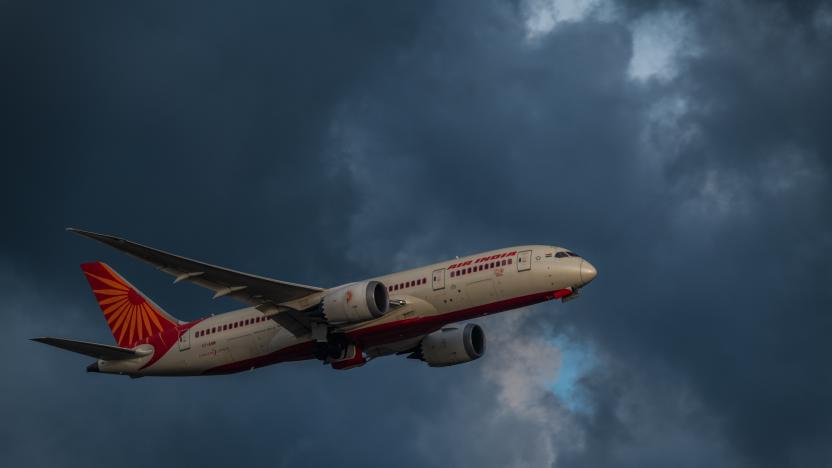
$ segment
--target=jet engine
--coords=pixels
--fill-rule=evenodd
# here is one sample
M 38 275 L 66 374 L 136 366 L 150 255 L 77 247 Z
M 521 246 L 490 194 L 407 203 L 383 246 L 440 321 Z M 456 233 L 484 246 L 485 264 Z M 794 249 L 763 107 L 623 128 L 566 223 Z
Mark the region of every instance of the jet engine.
M 324 296 L 321 304 L 323 313 L 329 323 L 347 323 L 364 321 L 380 317 L 389 311 L 389 298 L 387 288 L 381 283 L 377 281 L 366 281 L 358 283 L 349 284 L 336 288 Z
M 450 325 L 428 335 L 422 340 L 417 351 L 410 357 L 422 360 L 432 367 L 444 367 L 472 361 L 481 357 L 485 351 L 485 333 L 479 325 L 469 323 Z

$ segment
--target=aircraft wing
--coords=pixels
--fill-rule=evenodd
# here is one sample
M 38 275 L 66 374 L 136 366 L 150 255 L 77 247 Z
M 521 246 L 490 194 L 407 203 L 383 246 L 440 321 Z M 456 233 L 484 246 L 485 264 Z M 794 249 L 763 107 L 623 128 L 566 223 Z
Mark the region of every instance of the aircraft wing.
M 31 340 L 99 359 L 108 360 L 122 360 L 131 359 L 147 355 L 149 353 L 116 346 L 88 342 L 49 337 L 39 337 Z
M 212 265 L 172 254 L 117 237 L 90 232 L 72 228 L 66 230 L 98 241 L 152 264 L 162 271 L 176 277 L 174 282 L 187 281 L 214 291 L 214 298 L 227 296 L 253 306 L 270 303 L 278 304 L 298 299 L 324 290 L 321 288 L 292 283 L 245 273 Z

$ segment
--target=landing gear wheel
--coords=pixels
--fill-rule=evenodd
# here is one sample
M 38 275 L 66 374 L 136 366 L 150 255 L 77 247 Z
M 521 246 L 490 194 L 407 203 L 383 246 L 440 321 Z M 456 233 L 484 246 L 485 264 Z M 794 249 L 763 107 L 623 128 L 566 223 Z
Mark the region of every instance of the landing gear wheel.
M 344 354 L 344 348 L 341 344 L 332 342 L 318 342 L 315 344 L 315 348 L 313 352 L 315 358 L 325 362 L 329 359 L 338 359 Z

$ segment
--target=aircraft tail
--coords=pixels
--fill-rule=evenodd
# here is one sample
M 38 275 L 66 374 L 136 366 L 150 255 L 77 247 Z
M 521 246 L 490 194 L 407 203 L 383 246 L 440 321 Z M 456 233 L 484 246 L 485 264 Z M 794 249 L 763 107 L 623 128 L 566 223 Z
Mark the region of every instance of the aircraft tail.
M 148 355 L 152 351 L 146 350 L 136 350 L 109 345 L 66 339 L 50 337 L 31 338 L 32 341 L 39 342 L 77 353 L 104 360 L 117 361 L 131 359 Z
M 107 265 L 101 262 L 82 263 L 81 267 L 90 285 L 115 339 L 120 347 L 133 347 L 138 341 L 167 329 L 175 328 L 179 321 L 167 313 Z

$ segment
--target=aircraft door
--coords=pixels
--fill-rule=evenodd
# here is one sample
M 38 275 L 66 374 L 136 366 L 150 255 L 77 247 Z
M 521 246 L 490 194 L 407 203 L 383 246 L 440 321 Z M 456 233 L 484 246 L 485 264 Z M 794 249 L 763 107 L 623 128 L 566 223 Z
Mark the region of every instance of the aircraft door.
M 434 270 L 432 274 L 432 280 L 433 290 L 440 290 L 445 288 L 445 275 L 446 269 L 440 269 L 438 270 Z
M 190 349 L 190 343 L 191 329 L 189 328 L 181 333 L 179 340 L 179 350 L 184 351 Z
M 517 267 L 518 271 L 525 271 L 531 269 L 531 256 L 532 250 L 525 250 L 527 251 L 522 251 L 518 253 L 517 262 Z

